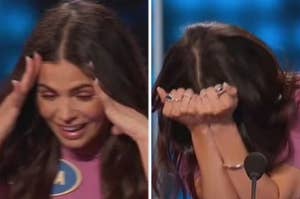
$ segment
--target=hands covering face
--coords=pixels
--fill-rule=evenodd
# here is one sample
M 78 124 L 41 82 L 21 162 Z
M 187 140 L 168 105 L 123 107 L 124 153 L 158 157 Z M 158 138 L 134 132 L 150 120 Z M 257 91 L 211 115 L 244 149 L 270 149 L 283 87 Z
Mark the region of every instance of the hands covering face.
M 173 89 L 169 94 L 162 88 L 158 87 L 157 91 L 163 105 L 162 111 L 163 115 L 167 117 L 175 120 L 187 126 L 190 130 L 199 125 L 209 125 L 216 122 L 221 122 L 233 119 L 232 118 L 232 115 L 238 103 L 237 90 L 236 88 L 226 83 L 222 83 L 224 84 L 219 84 L 213 87 L 209 87 L 200 91 L 200 93 L 195 93 L 190 89 L 185 89 L 181 88 L 177 89 Z

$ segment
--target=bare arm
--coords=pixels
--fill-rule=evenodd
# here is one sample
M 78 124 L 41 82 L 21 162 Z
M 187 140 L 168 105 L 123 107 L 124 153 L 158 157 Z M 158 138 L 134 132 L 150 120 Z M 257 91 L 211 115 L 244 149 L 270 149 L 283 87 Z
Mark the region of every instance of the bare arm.
M 28 93 L 34 84 L 39 73 L 40 66 L 42 62 L 42 59 L 36 52 L 33 59 L 26 57 L 26 68 L 21 80 L 17 81 L 18 80 L 12 80 L 13 88 L 12 92 L 7 95 L 5 99 L 1 102 L 0 107 L 0 146 L 2 145 L 12 130 L 15 124 L 17 118 L 23 105 L 25 99 Z
M 213 135 L 217 148 L 218 152 L 226 165 L 235 165 L 243 163 L 248 153 L 242 141 L 237 128 L 234 122 L 228 122 L 226 123 L 220 123 L 212 124 L 211 129 L 212 127 Z M 251 182 L 248 177 L 244 169 L 242 168 L 236 170 L 228 169 L 224 169 L 231 181 L 239 197 L 243 199 L 251 198 Z M 279 193 L 277 185 L 269 176 L 265 174 L 258 182 L 257 187 L 257 199 L 262 199 L 267 198 L 271 199 L 279 198 Z
M 223 163 L 217 151 L 215 143 L 212 136 L 211 129 L 209 128 L 195 128 L 192 132 L 192 140 L 195 153 L 200 170 L 201 176 L 200 178 L 201 182 L 201 194 L 200 198 L 210 199 L 214 198 L 233 199 L 237 199 L 239 198 L 226 172 L 223 167 Z
M 238 198 L 245 199 L 250 198 L 251 190 L 251 183 L 246 174 L 244 169 L 232 170 L 225 167 L 222 165 L 235 165 L 243 163 L 248 153 L 242 141 L 237 128 L 232 119 L 232 114 L 238 104 L 237 91 L 234 87 L 224 84 L 226 88 L 225 92 L 218 93 L 216 88 L 210 87 L 199 94 L 195 94 L 191 91 L 183 89 L 172 90 L 168 95 L 163 89 L 159 88 L 158 92 L 164 105 L 163 110 L 164 115 L 186 125 L 190 130 L 192 137 L 193 146 L 201 174 L 200 179 L 200 183 L 197 183 L 196 191 L 201 192 L 201 198 L 209 199 L 220 198 Z M 295 191 L 300 186 L 299 179 L 300 172 L 291 167 L 280 166 L 269 175 L 264 175 L 258 182 L 257 199 L 269 198 L 279 198 L 284 199 L 299 198 L 300 194 Z M 298 176 L 294 174 L 298 172 Z
M 116 135 L 123 134 L 127 135 L 133 139 L 136 143 L 139 149 L 140 156 L 142 161 L 142 165 L 144 170 L 145 176 L 148 177 L 148 119 L 142 114 L 131 108 L 119 103 L 106 94 L 102 89 L 99 84 L 98 79 L 94 83 L 94 87 L 96 91 L 99 98 L 101 99 L 104 106 L 104 111 L 107 117 L 113 125 L 112 129 L 112 133 Z
M 206 106 L 205 101 L 201 99 L 203 94 L 197 95 L 190 89 L 185 90 L 181 88 L 171 91 L 168 95 L 162 88 L 158 88 L 157 90 L 161 99 L 164 104 L 163 110 L 163 114 L 168 117 L 176 120 L 186 125 L 189 129 L 191 133 L 194 151 L 199 165 L 201 175 L 200 179 L 202 198 L 209 199 L 221 198 L 228 199 L 237 199 L 238 196 L 226 172 L 223 167 L 223 163 L 217 150 L 209 124 L 205 118 L 210 110 L 208 106 Z M 195 190 L 200 190 L 197 186 Z

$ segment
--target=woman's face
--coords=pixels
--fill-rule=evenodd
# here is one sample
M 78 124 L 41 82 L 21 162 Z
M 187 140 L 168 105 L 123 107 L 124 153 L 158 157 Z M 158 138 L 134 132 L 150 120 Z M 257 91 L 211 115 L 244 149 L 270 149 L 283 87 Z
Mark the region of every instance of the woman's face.
M 62 144 L 66 147 L 74 149 L 81 149 L 98 140 L 99 132 L 107 125 L 107 121 L 105 117 L 102 104 L 99 98 L 96 97 L 92 79 L 87 76 L 76 66 L 65 60 L 62 60 L 57 63 L 43 63 L 38 80 L 37 98 L 37 102 L 40 114 L 45 120 L 53 132 Z

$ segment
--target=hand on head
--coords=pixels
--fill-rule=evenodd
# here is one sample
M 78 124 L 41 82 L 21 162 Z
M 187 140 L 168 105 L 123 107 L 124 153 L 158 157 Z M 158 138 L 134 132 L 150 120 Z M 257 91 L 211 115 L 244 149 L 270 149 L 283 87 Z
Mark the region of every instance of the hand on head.
M 138 142 L 142 140 L 147 140 L 148 134 L 147 136 L 148 121 L 146 117 L 142 114 L 133 109 L 118 102 L 106 94 L 102 89 L 99 84 L 97 78 L 94 82 L 94 87 L 96 91 L 97 95 L 101 100 L 103 105 L 105 114 L 112 124 L 112 133 L 116 135 L 121 134 L 125 134 L 129 136 L 134 140 Z
M 226 83 L 223 83 L 201 90 L 200 93 L 195 93 L 190 89 L 185 89 L 181 88 L 177 89 L 173 89 L 169 94 L 162 88 L 158 87 L 157 91 L 163 105 L 162 112 L 164 116 L 168 117 L 177 121 L 185 125 L 190 129 L 197 125 L 209 125 L 215 122 L 221 122 L 232 118 L 232 114 L 237 106 L 238 101 L 236 88 Z
M 4 99 L 0 105 L 0 119 L 1 123 L 0 132 L 0 145 L 1 145 L 13 128 L 17 118 L 28 93 L 33 86 L 38 76 L 42 62 L 42 57 L 38 53 L 34 53 L 33 59 L 27 56 L 26 55 L 25 60 L 26 65 L 24 73 L 20 80 L 12 80 L 13 89 L 9 95 Z
M 140 152 L 144 170 L 146 177 L 148 174 L 148 119 L 142 114 L 133 109 L 118 102 L 106 94 L 102 89 L 99 84 L 97 78 L 94 82 L 94 87 L 96 91 L 97 96 L 101 99 L 104 109 L 104 111 L 108 119 L 113 125 L 111 130 L 112 134 L 117 135 L 123 134 L 127 135 L 133 139 L 136 143 L 138 147 Z

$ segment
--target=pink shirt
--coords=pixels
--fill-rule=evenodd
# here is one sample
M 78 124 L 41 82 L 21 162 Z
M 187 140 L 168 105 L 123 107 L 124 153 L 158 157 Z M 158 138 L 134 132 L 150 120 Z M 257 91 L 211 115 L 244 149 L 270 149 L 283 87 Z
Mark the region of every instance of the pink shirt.
M 291 129 L 290 139 L 291 141 L 294 153 L 290 159 L 288 163 L 293 166 L 299 169 L 300 169 L 300 89 L 298 90 L 297 90 L 295 94 L 295 98 L 297 109 L 297 117 L 295 122 L 292 128 Z
M 85 198 L 90 199 L 102 199 L 101 193 L 100 172 L 99 174 L 100 168 L 100 164 L 99 157 L 93 159 L 87 160 L 80 158 L 76 157 L 72 152 L 64 148 L 62 151 L 64 161 L 65 159 L 67 163 L 71 163 L 70 165 L 65 166 L 73 169 L 70 170 L 78 170 L 80 174 L 76 176 L 80 179 L 76 186 L 72 186 L 74 188 L 65 190 L 63 195 L 61 190 L 60 192 L 61 195 L 51 197 L 54 199 L 81 199 Z M 58 186 L 61 184 L 68 184 L 67 174 L 60 170 L 58 173 L 63 174 L 59 176 L 61 177 L 56 177 L 53 187 Z M 8 187 L 2 185 L 0 188 L 0 199 L 8 199 Z
M 99 170 L 100 172 L 100 163 L 99 158 L 96 158 L 91 160 L 87 160 L 81 159 L 77 157 L 70 151 L 66 149 L 63 149 L 63 159 L 66 160 L 72 164 L 78 169 L 81 174 L 81 181 L 78 187 L 73 190 L 72 192 L 64 194 L 65 195 L 55 196 L 52 198 L 57 199 L 81 199 L 85 198 L 92 199 L 101 199 L 101 192 L 100 175 Z

